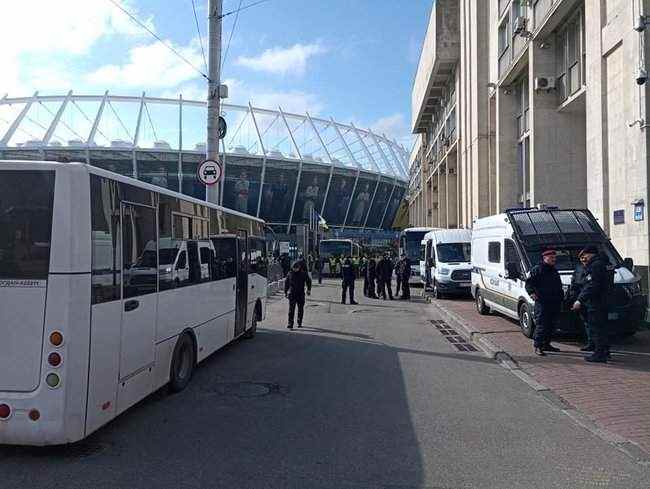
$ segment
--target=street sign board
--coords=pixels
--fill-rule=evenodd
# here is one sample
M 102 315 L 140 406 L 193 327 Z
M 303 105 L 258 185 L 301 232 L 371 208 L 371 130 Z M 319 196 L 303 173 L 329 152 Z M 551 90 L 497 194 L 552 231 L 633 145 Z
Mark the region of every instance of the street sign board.
M 227 131 L 227 124 L 225 118 L 221 116 L 219 116 L 219 139 L 224 139 L 226 135 Z
M 222 168 L 220 164 L 216 161 L 212 160 L 204 160 L 199 166 L 197 170 L 197 175 L 200 182 L 206 185 L 210 186 L 216 184 L 220 179 L 222 175 Z

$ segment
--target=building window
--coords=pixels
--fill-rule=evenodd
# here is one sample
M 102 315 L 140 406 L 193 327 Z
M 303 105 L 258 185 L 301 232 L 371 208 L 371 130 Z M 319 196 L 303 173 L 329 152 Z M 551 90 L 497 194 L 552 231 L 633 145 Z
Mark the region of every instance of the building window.
M 529 129 L 529 101 L 528 78 L 523 78 L 516 88 L 516 115 L 518 131 L 518 136 L 520 137 L 527 133 Z
M 502 56 L 509 46 L 508 31 L 509 20 L 507 17 L 499 27 L 498 37 L 499 56 Z
M 556 55 L 557 67 L 557 83 L 560 100 L 563 101 L 578 92 L 585 83 L 585 61 L 584 22 L 584 13 L 581 9 L 564 27 L 557 35 L 557 51 Z

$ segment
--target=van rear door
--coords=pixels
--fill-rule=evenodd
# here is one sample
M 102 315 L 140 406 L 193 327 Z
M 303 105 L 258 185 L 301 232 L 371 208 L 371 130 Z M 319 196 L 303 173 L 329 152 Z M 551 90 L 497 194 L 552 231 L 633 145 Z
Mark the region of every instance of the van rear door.
M 47 284 L 50 260 L 55 172 L 50 170 L 0 170 L 0 337 L 0 391 L 30 392 L 36 389 L 39 383 L 44 326 Z

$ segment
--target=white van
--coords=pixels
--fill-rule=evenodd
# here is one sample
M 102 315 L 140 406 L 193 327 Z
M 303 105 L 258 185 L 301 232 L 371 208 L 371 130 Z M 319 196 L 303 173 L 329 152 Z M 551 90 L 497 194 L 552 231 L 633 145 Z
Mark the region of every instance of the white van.
M 609 320 L 615 323 L 611 328 L 621 334 L 633 334 L 638 328 L 645 315 L 647 298 L 642 294 L 639 275 L 633 272 L 632 259 L 622 259 L 589 210 L 547 209 L 512 209 L 506 213 L 475 220 L 473 228 L 471 255 L 473 269 L 471 288 L 478 312 L 484 314 L 495 311 L 519 321 L 523 334 L 531 338 L 534 333 L 533 307 L 535 303 L 525 291 L 525 281 L 532 267 L 541 262 L 541 255 L 544 250 L 552 248 L 558 252 L 557 266 L 566 292 L 577 263 L 579 251 L 588 244 L 598 246 L 601 254 L 609 258 L 610 264 L 615 271 L 615 287 L 609 308 Z M 557 328 L 560 332 L 571 333 L 582 332 L 583 326 L 577 315 L 569 312 L 569 304 L 565 304 Z
M 424 248 L 424 270 L 421 271 L 423 283 L 432 290 L 435 298 L 442 298 L 443 295 L 469 293 L 471 284 L 471 244 L 472 234 L 470 230 L 464 229 L 435 229 L 425 235 L 423 242 Z

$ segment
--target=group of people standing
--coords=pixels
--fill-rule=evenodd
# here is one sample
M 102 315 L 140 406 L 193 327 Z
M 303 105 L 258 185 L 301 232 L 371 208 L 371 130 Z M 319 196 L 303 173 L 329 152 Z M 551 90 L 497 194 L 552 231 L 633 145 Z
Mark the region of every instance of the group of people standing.
M 409 280 L 411 273 L 411 262 L 403 252 L 398 260 L 395 264 L 389 253 L 378 258 L 372 257 L 369 258 L 363 257 L 361 261 L 361 274 L 364 280 L 364 296 L 375 299 L 379 298 L 393 300 L 392 277 L 394 272 L 397 279 L 397 285 L 396 296 L 401 295 L 400 299 L 405 300 L 410 300 L 410 291 Z
M 542 252 L 542 262 L 534 267 L 526 283 L 526 290 L 535 302 L 535 316 L 534 353 L 542 357 L 548 352 L 559 352 L 559 349 L 551 345 L 551 337 L 565 300 L 571 302 L 571 310 L 579 314 L 584 323 L 587 336 L 587 344 L 580 351 L 592 353 L 584 359 L 589 362 L 606 363 L 610 357 L 609 333 L 607 329 L 608 311 L 608 298 L 614 286 L 614 274 L 607 259 L 600 254 L 596 246 L 586 246 L 578 255 L 580 263 L 575 269 L 566 299 L 560 276 L 556 268 L 557 252 L 551 249 Z

